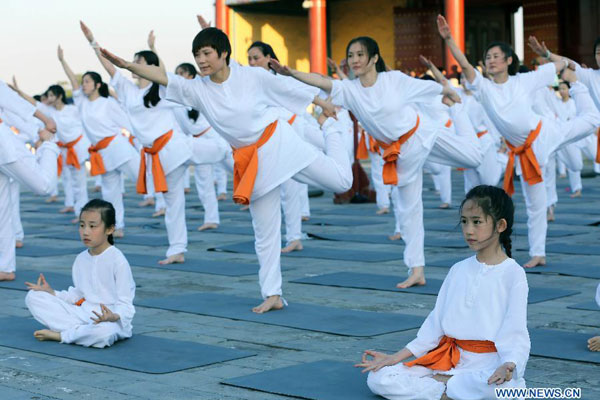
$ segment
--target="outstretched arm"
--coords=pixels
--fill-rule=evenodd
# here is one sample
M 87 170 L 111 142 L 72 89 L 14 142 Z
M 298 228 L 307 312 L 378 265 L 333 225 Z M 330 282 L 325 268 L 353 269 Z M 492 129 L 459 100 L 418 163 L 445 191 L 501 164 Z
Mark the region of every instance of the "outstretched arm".
M 12 85 L 9 85 L 12 89 L 24 99 L 33 105 L 36 106 L 37 102 L 34 98 L 21 91 L 17 83 L 16 79 L 17 78 L 13 76 Z
M 300 81 L 308 85 L 316 87 L 321 89 L 328 93 L 330 93 L 332 89 L 332 81 L 318 74 L 314 73 L 306 73 L 298 71 L 287 66 L 282 66 L 276 59 L 271 59 L 270 66 L 279 74 L 287 76 L 291 76 Z
M 419 58 L 420 62 L 433 73 L 433 75 L 437 82 L 443 85 L 447 84 L 447 80 L 438 68 L 428 59 L 422 55 L 420 55 Z
M 339 78 L 339 79 L 343 80 L 348 78 L 346 74 L 342 71 L 341 67 L 332 59 L 331 58 L 327 58 L 327 62 L 328 66 L 331 70 L 335 71 Z
M 576 67 L 576 63 L 566 57 L 551 53 L 547 47 L 544 41 L 540 43 L 535 36 L 530 36 L 528 40 L 528 44 L 532 51 L 533 51 L 540 56 L 546 58 L 551 62 L 555 64 L 556 70 L 558 74 L 561 71 L 567 66 L 575 71 Z
M 75 75 L 69 66 L 64 58 L 63 50 L 62 49 L 59 44 L 57 51 L 58 58 L 71 84 L 73 91 L 74 91 L 78 90 L 80 86 L 78 81 Z
M 108 72 L 111 77 L 115 74 L 116 70 L 114 66 L 102 56 L 99 50 L 99 45 L 94 39 L 93 33 L 91 31 L 81 20 L 80 22 L 80 26 L 83 33 L 86 38 L 90 44 L 103 67 Z
M 145 65 L 129 62 L 113 54 L 106 49 L 100 48 L 100 51 L 103 57 L 111 63 L 120 68 L 126 69 L 141 77 L 164 86 L 168 85 L 168 78 L 166 72 L 161 67 L 149 65 Z
M 208 22 L 204 19 L 202 15 L 198 14 L 197 17 L 198 22 L 201 28 L 202 30 L 211 26 L 211 22 L 209 20 Z
M 165 64 L 158 54 L 157 49 L 156 51 L 155 43 L 156 37 L 153 30 L 151 30 L 148 36 L 147 42 L 150 49 L 150 50 L 156 54 L 159 60 L 159 66 L 162 70 L 166 72 Z
M 475 78 L 475 69 L 469 62 L 452 37 L 450 28 L 446 20 L 442 15 L 438 15 L 437 20 L 437 24 L 440 35 L 444 40 L 450 51 L 461 67 L 466 78 L 471 84 Z

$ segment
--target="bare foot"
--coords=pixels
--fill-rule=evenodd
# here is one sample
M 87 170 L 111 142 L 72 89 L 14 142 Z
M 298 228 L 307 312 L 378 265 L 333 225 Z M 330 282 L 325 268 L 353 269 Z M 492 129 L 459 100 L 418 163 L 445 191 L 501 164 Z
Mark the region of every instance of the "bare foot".
M 166 210 L 167 209 L 163 208 L 157 211 L 152 214 L 152 217 L 157 217 L 164 216 L 166 214 Z
M 65 207 L 60 210 L 59 209 L 59 213 L 64 214 L 74 212 L 74 208 L 72 207 Z
M 61 340 L 61 336 L 59 332 L 54 331 L 47 329 L 43 329 L 34 332 L 34 337 L 40 341 L 56 341 L 60 342 Z
M 388 236 L 389 240 L 394 241 L 401 240 L 402 238 L 402 237 L 401 233 L 395 233 L 395 234 Z
M 582 195 L 581 189 L 580 189 L 576 191 L 570 195 L 571 198 L 575 198 L 583 196 Z
M 279 310 L 283 308 L 283 303 L 279 295 L 273 295 L 275 296 L 270 296 L 265 299 L 259 306 L 253 308 L 252 311 L 255 313 L 261 314 L 273 310 Z
M 161 265 L 165 265 L 179 263 L 184 263 L 185 259 L 183 253 L 172 255 L 167 258 L 158 262 Z
M 15 245 L 16 248 L 22 248 L 24 245 L 23 241 L 19 240 L 16 240 Z
M 590 351 L 594 351 L 596 352 L 600 351 L 600 336 L 596 336 L 589 339 L 587 343 L 588 343 L 588 348 Z
M 301 220 L 305 222 L 305 221 L 309 221 L 310 220 L 310 216 L 303 216 L 302 215 Z
M 189 188 L 184 188 L 184 193 L 187 194 L 191 193 L 191 189 Z
M 6 273 L 8 272 L 0 272 L 0 281 L 12 281 L 14 280 L 16 276 L 14 272 Z
M 554 207 L 555 206 L 551 206 L 547 208 L 547 220 L 548 222 L 552 222 L 555 220 Z
M 58 200 L 57 196 L 51 196 L 45 200 L 45 203 L 50 203 L 57 202 Z
M 439 208 L 442 209 L 448 209 L 450 208 L 450 204 L 448 203 L 444 203 L 440 204 Z
M 376 215 L 381 215 L 390 213 L 389 212 L 389 208 L 385 207 L 383 208 L 382 208 L 376 211 Z
M 217 229 L 219 225 L 215 223 L 206 223 L 196 229 L 199 231 L 202 231 L 214 229 Z
M 241 211 L 248 211 L 250 207 L 249 205 L 245 205 L 241 207 L 240 210 Z
M 527 263 L 522 266 L 525 268 L 532 268 L 538 266 L 543 266 L 546 264 L 546 260 L 544 256 L 533 256 Z
M 396 287 L 402 289 L 414 286 L 420 286 L 425 285 L 426 282 L 424 274 L 424 267 L 415 267 L 410 269 L 410 276 L 403 282 L 397 284 Z
M 294 251 L 299 251 L 303 250 L 303 248 L 301 240 L 294 240 L 281 249 L 281 253 L 288 253 Z
M 154 206 L 155 204 L 155 202 L 153 198 L 148 198 L 144 200 L 143 201 L 138 203 L 138 206 L 141 207 Z
M 101 192 L 101 186 L 95 186 L 93 190 L 93 192 Z
M 114 231 L 113 236 L 115 238 L 122 238 L 124 237 L 124 233 L 123 229 L 118 229 Z
M 217 198 L 218 201 L 223 201 L 227 199 L 227 197 L 226 193 L 222 193 L 218 195 Z

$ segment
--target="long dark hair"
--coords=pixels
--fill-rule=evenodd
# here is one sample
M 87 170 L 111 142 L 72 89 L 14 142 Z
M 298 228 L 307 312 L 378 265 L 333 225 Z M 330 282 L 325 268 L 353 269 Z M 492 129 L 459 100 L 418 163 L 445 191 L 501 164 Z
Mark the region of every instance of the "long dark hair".
M 103 82 L 102 77 L 97 72 L 91 71 L 87 71 L 87 72 L 83 74 L 82 78 L 86 76 L 88 76 L 94 81 L 95 85 L 96 85 L 100 84 L 99 91 L 99 95 L 106 98 L 109 97 L 109 91 L 108 86 L 107 84 Z
M 52 85 L 47 89 L 46 93 L 50 92 L 56 96 L 56 97 L 61 99 L 61 100 L 64 104 L 68 104 L 68 103 L 65 91 L 63 87 L 59 85 Z
M 200 31 L 195 37 L 192 44 L 192 54 L 195 56 L 200 49 L 204 47 L 212 47 L 216 52 L 220 58 L 223 52 L 227 52 L 226 63 L 229 64 L 231 53 L 231 44 L 226 34 L 218 28 L 209 27 Z
M 249 47 L 247 51 L 249 51 L 253 48 L 259 48 L 264 57 L 268 56 L 272 59 L 279 61 L 272 47 L 272 46 L 267 43 L 260 41 L 254 41 Z M 271 68 L 270 63 L 269 64 L 269 68 L 272 72 L 276 74 L 275 70 Z
M 368 57 L 369 62 L 375 55 L 378 55 L 378 60 L 375 65 L 376 71 L 379 72 L 386 72 L 386 66 L 384 61 L 380 53 L 379 47 L 376 41 L 370 37 L 364 36 L 353 38 L 348 44 L 346 50 L 346 57 L 348 57 L 349 50 L 352 44 L 359 43 L 365 48 L 369 58 Z
M 510 45 L 505 42 L 500 41 L 490 42 L 483 54 L 483 58 L 485 61 L 488 51 L 494 47 L 499 47 L 505 56 L 505 61 L 508 57 L 512 57 L 512 63 L 508 67 L 508 75 L 516 75 L 519 69 L 520 62 L 518 57 Z
M 102 222 L 104 223 L 106 229 L 116 226 L 116 222 L 115 209 L 111 203 L 100 199 L 93 199 L 86 204 L 81 210 L 80 215 L 85 211 L 96 211 L 100 214 Z M 112 234 L 110 234 L 107 239 L 110 244 L 114 246 L 114 239 Z
M 159 95 L 159 84 L 153 82 L 151 87 L 144 97 L 144 104 L 146 108 L 156 106 L 161 99 Z M 134 57 L 139 57 L 144 59 L 148 65 L 159 66 L 159 60 L 158 56 L 153 52 L 148 50 L 144 50 L 139 52 L 135 53 Z
M 191 64 L 189 63 L 180 63 L 176 68 L 176 72 L 179 68 L 186 72 L 194 79 L 197 75 L 197 71 L 195 67 Z M 188 110 L 188 118 L 192 119 L 195 123 L 196 122 L 199 116 L 199 112 L 195 109 L 191 108 L 193 109 Z
M 514 205 L 510 196 L 502 189 L 494 186 L 486 185 L 480 185 L 471 189 L 467 194 L 460 207 L 461 212 L 464 205 L 467 200 L 472 200 L 481 208 L 485 216 L 490 216 L 493 221 L 495 230 L 497 222 L 502 219 L 506 220 L 507 229 L 500 233 L 499 238 L 500 243 L 504 249 L 508 257 L 512 257 L 511 249 L 512 245 L 511 237 L 514 218 Z

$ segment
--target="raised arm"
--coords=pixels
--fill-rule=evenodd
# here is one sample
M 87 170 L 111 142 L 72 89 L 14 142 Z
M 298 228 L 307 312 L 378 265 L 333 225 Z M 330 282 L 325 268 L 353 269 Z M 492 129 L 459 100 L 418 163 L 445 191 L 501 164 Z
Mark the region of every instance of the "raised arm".
M 332 59 L 328 57 L 327 60 L 328 67 L 338 75 L 339 79 L 344 80 L 342 79 L 347 79 L 348 77 L 342 70 L 340 66 Z
M 103 57 L 117 67 L 126 69 L 141 77 L 164 86 L 168 85 L 168 78 L 166 73 L 162 68 L 157 66 L 137 64 L 132 62 L 129 62 L 113 54 L 106 49 L 100 48 L 100 51 Z
M 99 50 L 100 48 L 98 44 L 94 39 L 93 33 L 91 31 L 81 20 L 80 22 L 80 26 L 83 33 L 86 38 L 93 49 L 100 62 L 104 68 L 111 77 L 115 74 L 116 70 L 114 66 L 107 60 L 103 57 Z
M 330 93 L 332 89 L 332 81 L 318 74 L 314 73 L 306 73 L 298 71 L 287 66 L 282 66 L 276 59 L 271 59 L 269 63 L 270 63 L 271 68 L 281 75 L 291 76 L 300 81 L 308 85 L 319 88 L 323 90 L 328 93 Z
M 149 49 L 156 54 L 159 60 L 159 65 L 163 71 L 165 71 L 166 74 L 166 69 L 165 65 L 163 61 L 158 54 L 158 53 L 155 46 L 156 37 L 153 30 L 151 30 L 148 36 L 147 42 L 148 42 Z
M 62 49 L 59 44 L 57 51 L 58 58 L 71 84 L 73 91 L 74 91 L 78 90 L 80 86 L 78 81 L 75 75 L 69 66 L 64 58 L 63 50 Z
M 449 49 L 456 60 L 459 64 L 467 80 L 471 83 L 475 78 L 475 69 L 469 62 L 454 40 L 452 36 L 450 28 L 447 22 L 443 16 L 438 15 L 437 19 L 437 23 L 438 29 L 440 35 L 444 40 Z
M 566 57 L 551 53 L 547 47 L 544 41 L 540 43 L 535 36 L 530 36 L 528 40 L 528 44 L 532 51 L 544 58 L 555 64 L 557 74 L 561 71 L 567 66 L 575 71 L 576 68 L 576 63 L 572 60 Z
M 211 26 L 211 22 L 209 20 L 208 22 L 204 19 L 202 15 L 198 14 L 197 17 L 198 22 L 202 30 L 203 29 L 204 29 Z
M 427 68 L 431 71 L 433 75 L 437 82 L 443 85 L 447 85 L 447 80 L 438 68 L 428 59 L 422 55 L 420 55 L 419 58 L 420 62 Z
M 37 102 L 35 99 L 22 91 L 20 89 L 17 83 L 16 79 L 17 78 L 13 76 L 12 85 L 9 85 L 12 89 L 24 99 L 33 105 L 36 106 Z

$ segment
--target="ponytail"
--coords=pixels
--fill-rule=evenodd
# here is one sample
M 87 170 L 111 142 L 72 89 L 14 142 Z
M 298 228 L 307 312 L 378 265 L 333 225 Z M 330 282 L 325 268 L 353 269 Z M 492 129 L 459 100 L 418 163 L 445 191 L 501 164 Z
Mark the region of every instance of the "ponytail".
M 159 84 L 156 83 L 152 83 L 151 87 L 144 97 L 144 107 L 149 108 L 156 106 L 161 99 L 159 93 Z M 158 56 L 152 51 L 145 50 L 138 52 L 134 55 L 134 58 L 142 58 L 145 60 L 147 65 L 159 66 L 160 62 Z
M 188 111 L 188 118 L 196 122 L 199 116 L 199 114 L 198 110 L 194 109 L 192 109 Z
M 500 234 L 500 242 L 505 251 L 505 252 L 509 258 L 512 258 L 512 252 L 511 254 L 512 244 L 511 236 L 512 232 L 512 228 L 508 228 Z
M 99 95 L 106 98 L 109 97 L 109 89 L 107 84 L 103 82 L 102 82 L 99 89 Z
M 103 82 L 102 78 L 97 72 L 91 71 L 89 71 L 85 73 L 84 72 L 83 77 L 87 76 L 91 79 L 93 80 L 95 85 L 101 85 L 98 89 L 99 95 L 106 98 L 109 97 L 109 89 L 107 84 Z

